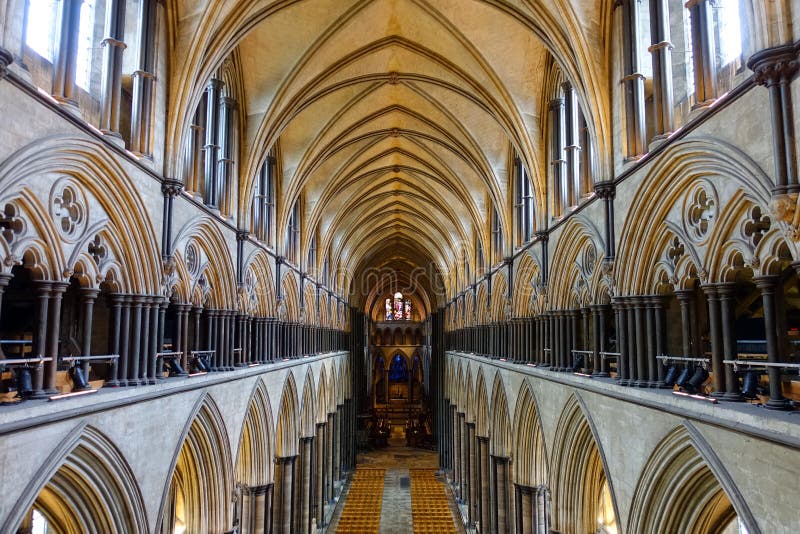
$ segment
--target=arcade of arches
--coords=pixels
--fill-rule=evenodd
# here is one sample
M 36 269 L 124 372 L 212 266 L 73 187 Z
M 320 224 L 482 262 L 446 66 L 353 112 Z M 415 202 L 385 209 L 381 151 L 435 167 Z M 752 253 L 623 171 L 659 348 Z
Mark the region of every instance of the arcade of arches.
M 800 183 L 796 127 L 800 121 L 800 5 L 785 0 L 0 0 L 0 504 L 0 533 L 304 533 L 332 531 L 363 451 L 396 445 L 437 455 L 438 472 L 413 474 L 410 492 L 435 491 L 449 499 L 455 528 L 479 533 L 800 533 Z M 414 529 L 422 531 L 425 506 L 414 501 Z

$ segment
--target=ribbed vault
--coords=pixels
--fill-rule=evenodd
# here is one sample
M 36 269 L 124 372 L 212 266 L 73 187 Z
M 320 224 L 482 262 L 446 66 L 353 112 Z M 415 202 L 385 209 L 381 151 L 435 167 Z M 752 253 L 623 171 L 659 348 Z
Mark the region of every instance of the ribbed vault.
M 462 289 L 467 263 L 474 274 L 490 265 L 476 266 L 478 246 L 489 249 L 493 213 L 506 233 L 512 229 L 511 183 L 515 155 L 521 159 L 533 184 L 536 225 L 547 221 L 547 157 L 543 133 L 553 72 L 571 80 L 586 112 L 587 123 L 602 155 L 608 127 L 607 56 L 602 46 L 609 8 L 602 2 L 559 0 L 548 3 L 506 0 L 241 0 L 234 2 L 172 1 L 172 53 L 180 58 L 171 86 L 170 100 L 179 112 L 171 114 L 166 143 L 181 146 L 189 131 L 189 120 L 207 81 L 227 57 L 235 53 L 241 68 L 241 115 L 248 119 L 241 150 L 240 198 L 251 199 L 258 170 L 271 150 L 278 155 L 277 253 L 284 249 L 282 241 L 296 201 L 301 205 L 300 269 L 315 274 L 328 256 L 334 273 L 329 284 L 359 307 L 374 303 L 365 296 L 375 288 L 362 288 L 363 273 L 392 266 L 410 280 L 423 279 L 419 288 L 428 311 Z M 508 238 L 502 252 L 483 258 L 493 265 L 509 254 L 513 245 Z M 304 265 L 312 242 L 318 253 L 315 265 Z M 182 163 L 178 156 L 168 164 L 180 176 Z

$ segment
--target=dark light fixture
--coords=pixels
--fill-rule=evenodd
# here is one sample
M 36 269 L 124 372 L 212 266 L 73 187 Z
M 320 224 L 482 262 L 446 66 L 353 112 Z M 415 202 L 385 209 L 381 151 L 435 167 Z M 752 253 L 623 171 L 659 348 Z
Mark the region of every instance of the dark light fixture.
M 171 358 L 166 358 L 164 364 L 167 369 L 169 377 L 182 376 L 186 376 L 187 372 L 182 367 L 178 358 L 175 357 Z
M 73 365 L 75 366 L 70 367 L 68 373 L 73 383 L 73 391 L 80 391 L 90 389 L 89 385 L 81 367 L 77 365 Z
M 758 371 L 751 370 L 744 373 L 742 391 L 741 393 L 744 398 L 753 399 L 757 398 L 760 378 L 760 372 Z
M 678 367 L 674 364 L 669 366 L 666 375 L 664 379 L 664 383 L 669 387 L 673 387 L 676 382 L 678 378 Z

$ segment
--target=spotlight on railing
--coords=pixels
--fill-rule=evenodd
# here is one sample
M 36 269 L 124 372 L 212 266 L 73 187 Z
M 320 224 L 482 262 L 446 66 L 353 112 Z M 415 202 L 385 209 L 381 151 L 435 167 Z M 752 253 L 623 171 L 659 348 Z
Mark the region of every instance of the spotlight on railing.
M 741 393 L 744 398 L 749 399 L 753 399 L 757 398 L 760 379 L 760 372 L 751 370 L 745 373 L 743 379 L 743 385 Z

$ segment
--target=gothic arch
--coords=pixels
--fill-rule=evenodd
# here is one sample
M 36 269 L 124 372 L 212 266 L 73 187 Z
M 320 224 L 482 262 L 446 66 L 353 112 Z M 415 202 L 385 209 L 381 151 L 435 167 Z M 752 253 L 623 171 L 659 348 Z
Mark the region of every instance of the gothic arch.
M 187 285 L 191 303 L 229 310 L 236 309 L 237 301 L 236 277 L 228 246 L 219 228 L 209 216 L 203 216 L 193 220 L 185 225 L 176 235 L 172 251 L 176 262 L 180 264 L 178 271 L 182 276 L 188 276 L 183 282 Z
M 310 366 L 307 371 L 302 394 L 302 403 L 300 413 L 300 437 L 305 437 L 314 436 L 316 431 L 315 424 L 315 413 L 317 406 L 315 399 L 315 393 L 313 372 Z
M 232 462 L 224 420 L 212 398 L 205 393 L 198 401 L 180 440 L 180 446 L 175 455 L 168 484 L 163 495 L 156 532 L 166 527 L 171 533 L 179 520 L 188 532 L 222 532 L 229 526 L 231 517 L 230 497 L 234 486 L 232 478 Z
M 30 481 L 1 530 L 5 532 L 17 532 L 17 528 L 32 506 L 44 515 L 51 527 L 65 533 L 99 532 L 118 533 L 146 531 L 149 527 L 142 497 L 134 475 L 126 460 L 114 444 L 98 430 L 82 423 L 72 431 L 51 457 L 50 461 L 39 470 Z
M 496 371 L 493 387 L 491 405 L 490 450 L 490 454 L 500 457 L 510 457 L 512 452 L 511 423 L 509 415 L 509 410 L 504 385 L 500 373 Z
M 299 412 L 299 405 L 296 384 L 292 373 L 289 372 L 285 381 L 279 407 L 276 425 L 275 440 L 276 445 L 275 456 L 281 458 L 294 456 L 298 454 L 297 448 L 300 435 Z
M 577 394 L 573 394 L 567 401 L 559 419 L 555 434 L 550 465 L 552 475 L 553 527 L 566 534 L 572 534 L 595 531 L 597 521 L 599 500 L 604 484 L 608 485 L 616 518 L 620 516 L 612 484 L 605 467 L 605 459 L 598 443 L 594 429 L 580 398 Z
M 721 532 L 730 521 L 738 517 L 748 533 L 757 534 L 761 531 L 735 484 L 709 445 L 691 423 L 686 422 L 674 429 L 662 440 L 652 453 L 639 478 L 632 502 L 628 532 L 688 532 L 700 534 Z
M 475 407 L 474 409 L 476 428 L 476 436 L 485 437 L 489 437 L 489 431 L 490 425 L 488 407 L 488 396 L 484 376 L 484 371 L 482 367 L 477 368 L 477 379 L 475 391 L 474 402 Z
M 263 486 L 273 481 L 273 464 L 272 459 L 274 455 L 273 432 L 273 418 L 268 393 L 263 381 L 259 380 L 251 396 L 244 422 L 237 455 L 236 480 L 251 487 Z
M 275 303 L 276 303 L 273 271 L 269 262 L 269 256 L 261 249 L 256 249 L 245 261 L 245 278 L 244 297 L 248 303 L 247 309 L 251 311 L 251 315 L 256 315 L 260 317 L 276 317 Z
M 538 298 L 541 293 L 539 286 L 541 282 L 541 271 L 539 263 L 527 252 L 521 254 L 521 258 L 518 262 L 514 274 L 514 289 L 513 300 L 514 304 L 513 313 L 513 317 L 532 317 L 543 308 L 538 305 L 540 299 Z
M 548 295 L 551 306 L 555 309 L 575 309 L 588 305 L 596 293 L 596 287 L 602 275 L 602 269 L 598 268 L 602 259 L 605 246 L 599 232 L 592 222 L 579 215 L 569 219 L 561 233 L 549 268 L 552 275 L 548 282 L 549 288 Z
M 524 381 L 521 386 L 517 397 L 514 421 L 514 482 L 520 485 L 532 487 L 548 484 L 548 461 L 543 432 L 536 398 L 532 389 L 528 382 Z
M 296 278 L 292 271 L 284 275 L 281 282 L 282 294 L 283 302 L 281 307 L 285 307 L 285 314 L 279 312 L 280 318 L 289 322 L 299 322 L 301 317 L 300 306 L 300 296 Z
M 156 235 L 146 208 L 136 186 L 105 146 L 88 139 L 62 135 L 56 135 L 42 139 L 17 151 L 0 165 L 0 207 L 17 206 L 17 218 L 24 221 L 21 231 L 8 243 L 2 243 L 3 265 L 11 265 L 22 260 L 26 251 L 38 248 L 49 253 L 38 255 L 48 279 L 60 280 L 71 273 L 82 258 L 82 269 L 94 263 L 93 273 L 104 278 L 110 270 L 116 271 L 121 289 L 144 294 L 160 293 L 161 277 L 160 252 Z M 94 259 L 85 251 L 94 240 L 100 238 L 98 245 L 105 247 L 105 256 Z M 43 206 L 38 198 L 43 187 L 49 190 L 49 206 Z
M 465 421 L 468 423 L 475 423 L 475 407 L 474 402 L 475 394 L 475 390 L 473 378 L 473 373 L 471 364 L 468 364 L 464 374 L 464 405 Z
M 673 232 L 685 247 L 685 257 L 691 257 L 700 277 L 708 278 L 708 251 L 724 247 L 725 231 L 717 232 L 718 218 L 708 231 L 702 228 L 692 227 L 694 221 L 689 213 L 693 205 L 692 194 L 703 195 L 698 201 L 700 208 L 709 209 L 718 214 L 727 211 L 727 199 L 732 186 L 747 192 L 747 196 L 754 205 L 769 206 L 771 180 L 755 161 L 735 147 L 717 139 L 692 139 L 673 143 L 651 168 L 638 187 L 628 212 L 637 216 L 625 219 L 621 233 L 615 263 L 618 294 L 644 294 L 650 291 L 654 283 L 652 275 L 665 252 L 663 238 L 666 231 Z M 684 221 L 681 225 L 664 223 L 672 219 Z M 719 178 L 724 178 L 724 189 L 716 183 L 722 183 Z
M 492 281 L 490 319 L 491 322 L 501 322 L 507 319 L 506 303 L 510 303 L 508 299 L 508 286 L 506 277 L 502 272 L 498 272 L 493 275 Z
M 317 404 L 316 423 L 324 423 L 327 421 L 327 417 L 329 410 L 327 406 L 328 392 L 329 387 L 325 365 L 321 365 L 320 368 L 320 375 L 318 383 L 317 398 Z

